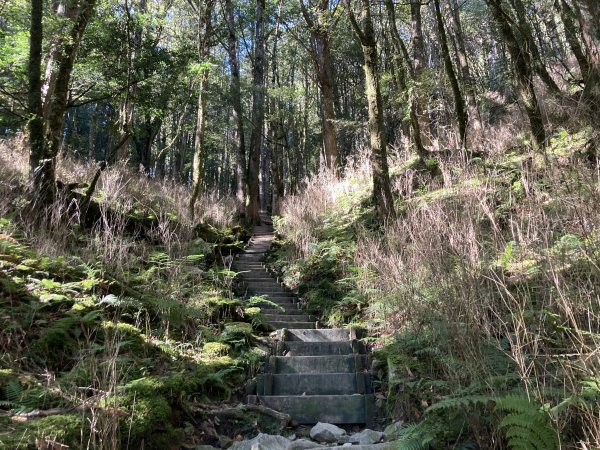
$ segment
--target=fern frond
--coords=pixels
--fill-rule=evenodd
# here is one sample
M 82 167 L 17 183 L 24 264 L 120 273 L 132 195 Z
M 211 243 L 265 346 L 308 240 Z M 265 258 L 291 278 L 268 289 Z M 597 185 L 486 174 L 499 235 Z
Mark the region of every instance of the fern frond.
M 448 398 L 435 403 L 425 410 L 426 413 L 448 410 L 467 410 L 479 405 L 485 405 L 491 402 L 495 402 L 496 398 L 484 395 L 469 395 L 465 396 Z
M 548 413 L 524 396 L 514 395 L 509 395 L 497 401 L 495 410 L 508 413 L 500 423 L 500 428 L 504 429 L 508 444 L 510 449 L 553 450 L 559 448 L 559 440 L 557 432 L 553 427 Z

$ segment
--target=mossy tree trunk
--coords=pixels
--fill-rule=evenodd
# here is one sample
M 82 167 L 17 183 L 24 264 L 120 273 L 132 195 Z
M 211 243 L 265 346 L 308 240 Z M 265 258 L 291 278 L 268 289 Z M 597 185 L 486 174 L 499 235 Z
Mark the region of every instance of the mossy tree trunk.
M 195 218 L 195 203 L 201 191 L 203 181 L 202 177 L 203 173 L 205 152 L 206 118 L 206 95 L 209 79 L 209 69 L 210 47 L 212 32 L 211 18 L 214 2 L 213 0 L 204 0 L 199 3 L 197 7 L 198 17 L 198 55 L 201 66 L 199 93 L 198 96 L 198 106 L 196 122 L 195 141 L 192 170 L 192 193 L 189 205 L 189 211 L 192 222 Z
M 464 92 L 468 113 L 468 121 L 472 130 L 479 132 L 483 127 L 479 106 L 477 104 L 475 83 L 472 76 L 466 49 L 465 40 L 460 16 L 458 0 L 452 0 L 447 3 L 449 12 L 448 17 L 449 23 L 456 46 L 455 46 L 458 65 Z
M 32 66 L 36 64 L 37 55 L 30 62 L 34 71 L 30 76 L 30 105 L 30 109 L 35 110 L 34 126 L 34 144 L 30 158 L 33 180 L 33 189 L 37 196 L 37 200 L 47 205 L 54 201 L 56 194 L 55 165 L 62 141 L 65 116 L 68 105 L 70 82 L 75 59 L 82 38 L 94 10 L 96 0 L 82 0 L 77 9 L 65 39 L 61 40 L 53 62 L 55 70 L 52 74 L 52 93 L 46 100 L 46 108 L 42 106 L 41 97 L 42 81 L 34 81 L 33 78 L 39 78 L 42 73 Z M 33 52 L 38 53 L 37 41 L 41 41 L 42 26 L 32 20 L 32 30 L 34 34 L 31 41 L 34 46 Z M 38 9 L 37 5 L 32 12 L 32 19 L 37 20 Z M 43 128 L 42 144 L 40 144 L 39 127 Z
M 546 133 L 540 108 L 534 86 L 534 70 L 532 66 L 531 56 L 524 44 L 514 32 L 511 24 L 510 17 L 502 7 L 502 0 L 486 0 L 491 9 L 492 14 L 499 28 L 503 38 L 506 44 L 511 57 L 514 70 L 516 87 L 521 101 L 526 111 L 535 142 L 538 148 L 544 148 L 546 144 Z
M 585 98 L 593 104 L 597 105 L 600 99 L 600 73 L 597 68 L 591 65 L 581 44 L 579 37 L 581 33 L 581 29 L 577 22 L 578 18 L 576 13 L 566 0 L 555 0 L 555 6 L 559 13 L 564 26 L 564 30 L 565 36 L 570 48 L 578 63 L 585 87 L 584 92 Z
M 263 142 L 263 134 L 265 111 L 265 81 L 264 77 L 265 67 L 265 37 L 264 22 L 265 0 L 256 0 L 255 11 L 255 20 L 253 74 L 253 83 L 252 128 L 250 142 L 250 156 L 248 172 L 249 203 L 247 209 L 247 217 L 254 223 L 260 223 L 260 188 L 259 183 L 260 163 L 260 159 Z
M 387 156 L 387 146 L 384 122 L 383 104 L 380 86 L 380 77 L 376 37 L 371 15 L 369 0 L 360 0 L 360 11 L 358 21 L 353 12 L 351 5 L 347 5 L 351 22 L 356 35 L 360 41 L 363 52 L 366 94 L 368 105 L 368 127 L 371 149 L 371 165 L 373 180 L 373 200 L 380 219 L 384 220 L 395 215 L 393 200 L 391 192 Z
M 28 128 L 30 148 L 29 162 L 30 166 L 30 175 L 34 194 L 41 194 L 47 189 L 43 180 L 36 180 L 35 173 L 41 162 L 46 156 L 44 134 L 41 69 L 42 59 L 43 26 L 42 22 L 43 16 L 43 0 L 31 0 L 30 42 L 28 68 L 28 107 L 29 117 Z
M 311 2 L 307 6 L 304 0 L 300 0 L 300 5 L 303 16 L 310 31 L 310 52 L 317 77 L 317 82 L 320 92 L 323 146 L 322 163 L 327 167 L 337 171 L 340 165 L 340 156 L 337 144 L 337 132 L 335 124 L 334 91 L 334 79 L 331 61 L 331 34 L 337 22 L 329 10 L 330 0 L 318 0 L 315 5 Z M 315 11 L 312 15 L 310 11 Z
M 236 197 L 238 202 L 239 214 L 245 214 L 245 208 L 247 185 L 246 156 L 243 112 L 241 101 L 241 94 L 239 52 L 235 18 L 232 0 L 225 0 L 225 6 L 226 20 L 228 32 L 228 44 L 227 49 L 231 74 L 230 93 L 233 110 L 233 117 L 236 127 Z
M 417 86 L 423 81 L 424 71 L 426 67 L 424 38 L 422 24 L 421 5 L 421 0 L 410 0 L 411 22 L 412 43 L 413 45 L 412 56 L 413 78 Z M 415 129 L 419 130 L 421 142 L 424 148 L 431 146 L 430 129 L 430 119 L 427 104 L 426 93 L 421 89 L 416 89 L 413 105 L 415 111 L 416 119 Z
M 439 0 L 434 0 L 434 8 L 439 36 L 441 49 L 446 73 L 452 89 L 454 99 L 456 116 L 458 127 L 460 145 L 462 149 L 466 146 L 467 130 L 467 114 L 465 101 L 460 89 L 458 78 L 454 69 L 451 56 L 440 4 Z

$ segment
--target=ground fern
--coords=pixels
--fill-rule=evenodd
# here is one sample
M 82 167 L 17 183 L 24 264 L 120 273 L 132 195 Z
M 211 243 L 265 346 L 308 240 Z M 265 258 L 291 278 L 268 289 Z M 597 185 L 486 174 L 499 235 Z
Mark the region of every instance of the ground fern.
M 559 448 L 559 440 L 558 435 L 551 422 L 549 414 L 538 405 L 530 401 L 527 397 L 519 395 L 509 395 L 497 401 L 495 409 L 496 411 L 508 413 L 500 423 L 499 427 L 504 430 L 507 440 L 509 448 L 515 450 L 553 450 Z

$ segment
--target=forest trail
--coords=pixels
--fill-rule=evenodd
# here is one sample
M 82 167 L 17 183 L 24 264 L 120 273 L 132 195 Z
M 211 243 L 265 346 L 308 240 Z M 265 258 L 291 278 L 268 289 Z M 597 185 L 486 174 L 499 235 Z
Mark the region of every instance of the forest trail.
M 269 217 L 262 215 L 263 225 L 255 226 L 250 244 L 233 262 L 233 269 L 239 273 L 240 281 L 246 287 L 246 297 L 261 296 L 276 304 L 264 303 L 263 312 L 268 323 L 278 331 L 274 354 L 269 359 L 265 373 L 258 376 L 256 394 L 248 397 L 248 403 L 260 403 L 273 409 L 290 414 L 293 420 L 301 424 L 324 422 L 336 424 L 371 424 L 373 417 L 373 400 L 365 346 L 360 340 L 357 330 L 337 328 L 331 329 L 319 329 L 317 322 L 301 309 L 295 294 L 291 292 L 269 271 L 264 262 L 265 255 L 271 247 L 274 236 L 273 228 Z

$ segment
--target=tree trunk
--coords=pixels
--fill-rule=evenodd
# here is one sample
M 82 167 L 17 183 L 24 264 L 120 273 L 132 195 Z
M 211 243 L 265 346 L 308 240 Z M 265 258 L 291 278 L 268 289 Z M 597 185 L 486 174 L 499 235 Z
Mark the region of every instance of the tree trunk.
M 397 28 L 394 4 L 392 0 L 385 0 L 385 4 L 387 9 L 390 29 L 393 43 L 397 58 L 403 58 L 404 64 L 404 72 L 408 72 L 413 80 L 415 75 L 414 67 L 412 66 L 410 57 L 407 49 Z M 424 161 L 430 156 L 424 146 L 421 137 L 421 131 L 416 100 L 413 95 L 407 95 L 410 123 L 412 131 L 412 139 L 418 156 Z
M 30 150 L 29 160 L 30 170 L 30 181 L 34 200 L 39 198 L 44 203 L 49 203 L 44 199 L 53 199 L 54 179 L 47 180 L 43 178 L 44 173 L 36 173 L 46 156 L 44 133 L 41 69 L 42 59 L 43 23 L 43 0 L 31 0 L 30 44 L 28 66 L 28 108 L 29 118 L 28 127 Z
M 461 148 L 465 148 L 466 144 L 467 124 L 467 114 L 464 99 L 460 90 L 458 79 L 453 66 L 449 48 L 439 0 L 434 0 L 434 7 L 436 18 L 441 47 L 446 73 L 450 82 L 454 98 L 458 127 L 460 144 Z
M 351 22 L 355 32 L 361 43 L 364 61 L 365 84 L 368 107 L 368 126 L 371 149 L 371 167 L 373 175 L 373 199 L 377 213 L 382 221 L 395 215 L 393 200 L 390 187 L 389 172 L 387 158 L 387 146 L 384 123 L 383 105 L 380 87 L 379 75 L 379 66 L 375 33 L 371 16 L 369 0 L 360 0 L 360 23 L 356 19 L 350 5 L 348 9 Z
M 546 144 L 546 134 L 543 122 L 543 118 L 535 91 L 533 78 L 534 72 L 529 52 L 523 47 L 524 43 L 520 42 L 514 33 L 506 13 L 502 8 L 501 4 L 502 0 L 486 0 L 497 23 L 501 33 L 510 53 L 514 69 L 517 88 L 521 101 L 527 113 L 533 135 L 538 148 L 544 148 Z
M 468 121 L 474 131 L 479 132 L 483 127 L 480 111 L 476 99 L 476 94 L 475 83 L 471 74 L 461 22 L 458 0 L 453 0 L 448 3 L 449 14 L 448 16 L 451 29 L 456 42 L 456 49 L 458 64 L 463 85 L 468 112 Z
M 595 22 L 600 20 L 598 17 L 594 17 L 594 13 L 598 12 L 600 9 L 597 5 L 591 5 L 581 8 L 575 2 L 575 9 L 579 25 L 582 39 L 585 49 L 585 55 L 587 62 L 587 67 L 590 86 L 586 86 L 586 90 L 590 97 L 597 101 L 599 94 L 600 88 L 597 84 L 600 79 L 600 36 L 596 36 Z
M 591 66 L 581 45 L 578 36 L 578 26 L 575 22 L 578 18 L 575 12 L 565 0 L 556 0 L 555 5 L 560 14 L 564 27 L 565 37 L 573 54 L 578 62 L 584 83 L 584 97 L 594 103 L 598 102 L 600 98 L 600 74 L 597 69 Z
M 240 73 L 240 67 L 238 51 L 238 41 L 236 31 L 236 26 L 233 7 L 232 0 L 226 0 L 225 3 L 227 27 L 228 27 L 228 45 L 227 49 L 228 53 L 231 74 L 230 93 L 233 110 L 234 121 L 237 128 L 235 137 L 236 145 L 236 196 L 238 203 L 238 213 L 244 214 L 245 210 L 247 183 L 246 156 L 243 114 L 241 100 Z
M 422 27 L 421 6 L 421 0 L 410 0 L 411 12 L 411 29 L 413 41 L 413 53 L 412 58 L 413 74 L 413 78 L 415 82 L 419 83 L 426 66 L 424 40 Z M 414 108 L 417 119 L 417 127 L 420 133 L 420 139 L 423 147 L 428 147 L 431 145 L 430 132 L 430 119 L 426 101 L 423 92 L 418 92 L 418 88 L 414 102 Z
M 533 36 L 533 32 L 529 23 L 525 7 L 522 0 L 511 0 L 516 14 L 519 27 L 515 28 L 517 38 L 520 34 L 520 40 L 523 51 L 527 51 L 532 69 L 540 78 L 552 93 L 557 94 L 561 91 L 547 70 L 545 62 L 542 60 L 539 49 Z
M 195 136 L 195 144 L 192 168 L 192 194 L 190 200 L 189 207 L 190 217 L 193 222 L 195 219 L 195 204 L 202 188 L 205 145 L 206 123 L 206 92 L 209 79 L 209 73 L 207 68 L 204 68 L 200 75 L 200 82 L 198 100 L 198 107 Z M 198 5 L 199 12 L 198 37 L 198 52 L 200 63 L 208 62 L 210 55 L 210 44 L 212 31 L 211 20 L 213 4 L 213 0 L 205 0 Z
M 315 11 L 315 17 L 310 13 L 303 0 L 300 3 L 303 16 L 310 31 L 311 39 L 311 54 L 321 95 L 321 110 L 323 145 L 322 163 L 327 167 L 337 171 L 340 166 L 340 155 L 337 145 L 337 132 L 335 124 L 334 91 L 334 80 L 331 62 L 331 34 L 336 22 L 329 12 L 329 0 L 319 0 L 315 6 L 309 4 L 310 9 Z
M 254 223 L 260 223 L 260 190 L 259 183 L 260 161 L 261 152 L 263 141 L 262 135 L 264 126 L 264 119 L 265 83 L 264 77 L 265 65 L 265 47 L 264 20 L 265 0 L 256 0 L 256 12 L 254 54 L 253 69 L 253 104 L 252 127 L 250 143 L 250 158 L 248 170 L 249 200 L 247 211 L 247 217 Z

